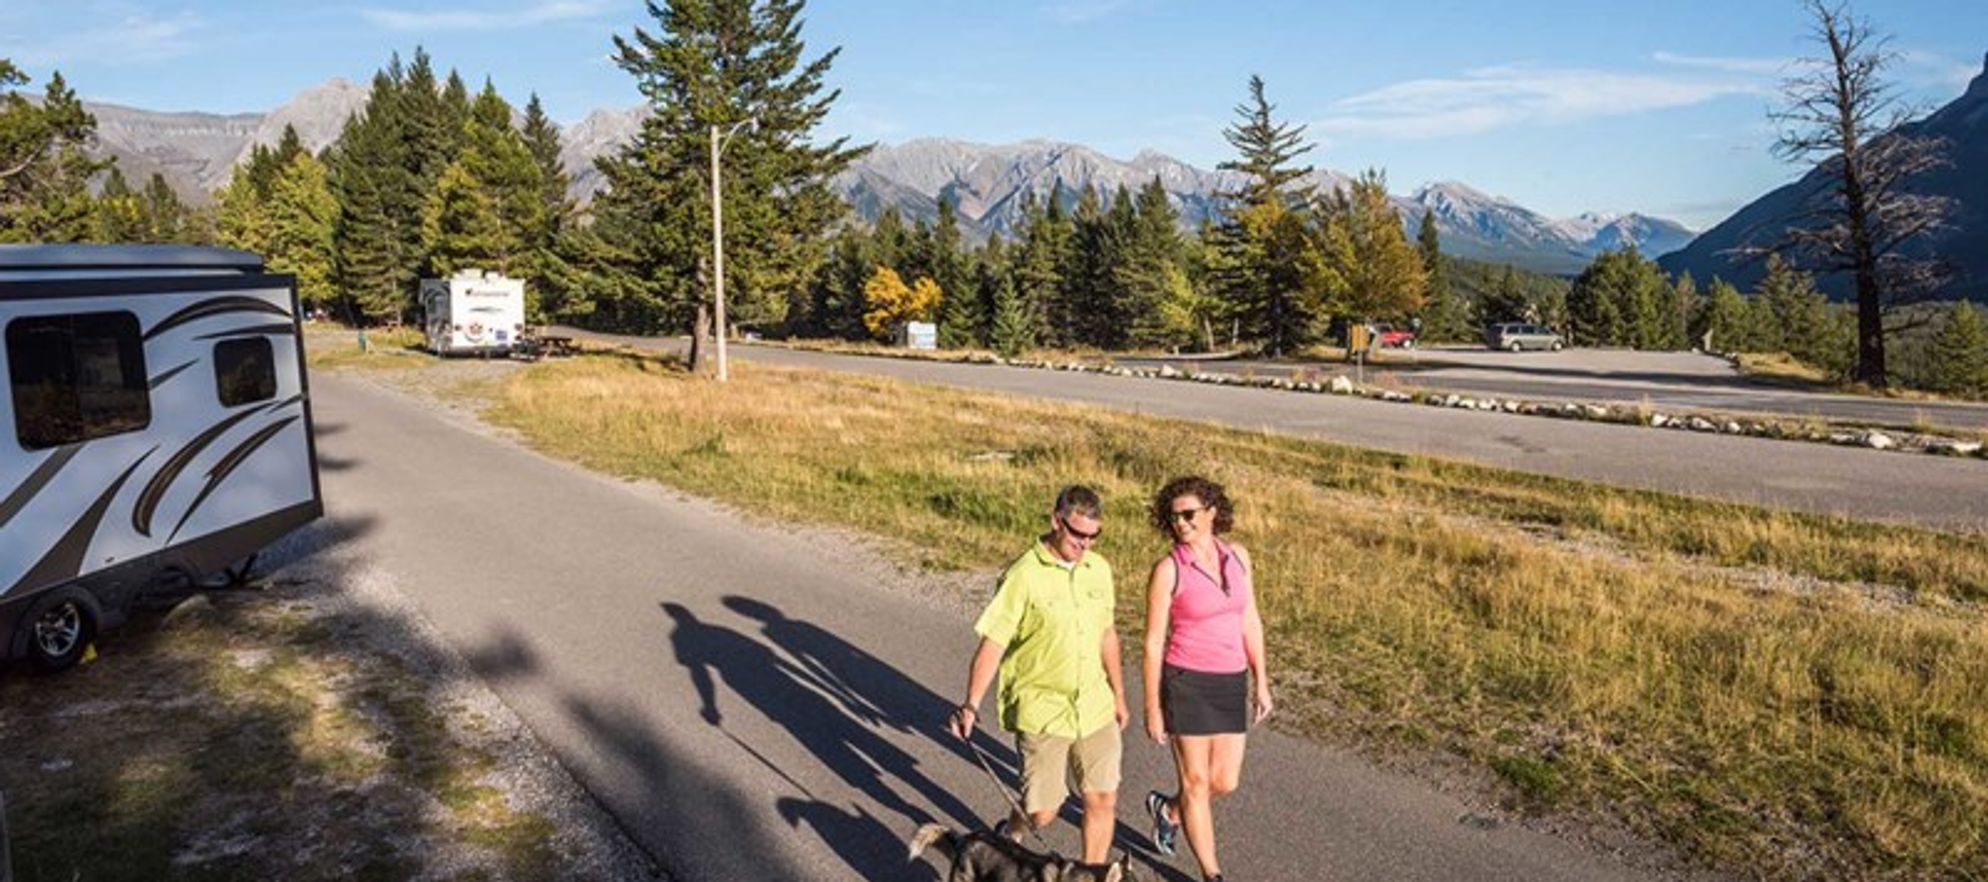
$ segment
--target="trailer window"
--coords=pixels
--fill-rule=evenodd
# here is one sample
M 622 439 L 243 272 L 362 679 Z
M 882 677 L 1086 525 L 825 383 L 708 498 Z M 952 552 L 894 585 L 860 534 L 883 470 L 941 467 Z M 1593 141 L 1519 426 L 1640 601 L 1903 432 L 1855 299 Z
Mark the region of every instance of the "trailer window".
M 218 397 L 224 406 L 231 407 L 267 400 L 275 397 L 277 384 L 272 347 L 267 337 L 225 339 L 214 346 L 214 362 Z
M 42 449 L 140 430 L 150 424 L 148 378 L 138 320 L 128 311 L 20 318 L 8 324 L 5 336 L 17 435 L 23 448 Z

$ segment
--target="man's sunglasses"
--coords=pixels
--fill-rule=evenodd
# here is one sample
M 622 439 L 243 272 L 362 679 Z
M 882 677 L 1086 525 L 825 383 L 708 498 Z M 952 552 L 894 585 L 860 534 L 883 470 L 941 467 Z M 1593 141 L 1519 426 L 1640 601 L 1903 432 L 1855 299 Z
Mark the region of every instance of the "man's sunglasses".
M 1205 506 L 1203 507 L 1193 508 L 1171 511 L 1170 516 L 1174 521 L 1183 523 L 1190 522 L 1200 513 L 1209 509 Z
M 1103 529 L 1101 525 L 1097 530 L 1086 533 L 1076 528 L 1065 518 L 1058 516 L 1057 520 L 1065 530 L 1076 539 L 1084 541 L 1095 541 L 1101 535 Z

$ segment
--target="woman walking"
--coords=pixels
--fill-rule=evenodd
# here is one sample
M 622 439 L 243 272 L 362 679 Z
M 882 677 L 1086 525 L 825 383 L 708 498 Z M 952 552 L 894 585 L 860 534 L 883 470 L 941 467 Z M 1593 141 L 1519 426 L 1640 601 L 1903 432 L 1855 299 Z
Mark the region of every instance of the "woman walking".
M 1149 581 L 1144 666 L 1146 729 L 1156 743 L 1173 746 L 1178 786 L 1172 797 L 1153 790 L 1147 798 L 1155 845 L 1165 854 L 1174 854 L 1177 838 L 1183 829 L 1206 881 L 1224 880 L 1217 855 L 1211 803 L 1239 786 L 1248 727 L 1270 715 L 1273 706 L 1263 647 L 1263 627 L 1252 589 L 1252 567 L 1247 550 L 1220 538 L 1233 527 L 1233 509 L 1221 485 L 1200 477 L 1182 477 L 1169 482 L 1155 497 L 1150 515 L 1153 525 L 1172 541 L 1172 551 L 1155 564 Z

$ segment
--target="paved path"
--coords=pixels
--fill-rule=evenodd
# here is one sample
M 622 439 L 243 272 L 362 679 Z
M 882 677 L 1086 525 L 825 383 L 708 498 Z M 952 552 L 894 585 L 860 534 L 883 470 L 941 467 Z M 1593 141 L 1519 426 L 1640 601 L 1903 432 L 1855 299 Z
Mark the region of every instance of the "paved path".
M 1837 513 L 1951 529 L 1988 530 L 1988 461 L 1890 453 L 1814 444 L 1397 404 L 1345 397 L 1015 368 L 843 355 L 759 346 L 733 346 L 735 357 L 766 363 L 873 374 L 1213 422 L 1251 429 L 1260 428 L 1392 451 L 1466 460 L 1531 472 L 1824 513 Z M 593 339 L 655 349 L 681 350 L 683 340 L 578 333 Z
M 904 863 L 901 842 L 924 819 L 969 826 L 1004 806 L 981 772 L 939 728 L 959 689 L 972 637 L 963 611 L 860 575 L 879 566 L 858 551 L 783 532 L 650 487 L 606 478 L 538 456 L 424 404 L 351 377 L 318 375 L 313 386 L 329 515 L 352 548 L 397 574 L 401 588 L 647 851 L 679 880 L 934 880 L 931 870 Z M 1230 873 L 1248 880 L 1632 880 L 1658 878 L 1558 839 L 1511 824 L 1485 829 L 1454 799 L 1309 741 L 1265 733 L 1254 738 L 1243 791 L 1219 810 Z M 1190 880 L 1192 875 L 1145 857 L 1136 796 L 1166 776 L 1159 749 L 1130 742 L 1121 841 L 1141 856 L 1142 878 Z M 1005 765 L 1013 752 L 991 736 L 981 743 Z M 1059 848 L 1075 849 L 1074 831 L 1061 825 L 1052 834 Z
M 1928 402 L 1807 391 L 1770 385 L 1745 378 L 1723 359 L 1690 353 L 1575 349 L 1556 353 L 1537 352 L 1513 353 L 1458 349 L 1387 351 L 1391 365 L 1368 367 L 1369 378 L 1385 376 L 1402 385 L 1437 390 L 1542 400 L 1568 400 L 1633 404 L 1647 402 L 1660 409 L 1817 419 L 1852 424 L 1910 427 L 1922 421 L 1951 428 L 1988 431 L 1988 403 Z M 1352 367 L 1331 363 L 1300 365 L 1284 362 L 1233 360 L 1195 363 L 1196 370 L 1279 376 L 1303 369 L 1315 374 L 1353 373 Z M 1120 359 L 1124 363 L 1158 363 L 1164 360 Z

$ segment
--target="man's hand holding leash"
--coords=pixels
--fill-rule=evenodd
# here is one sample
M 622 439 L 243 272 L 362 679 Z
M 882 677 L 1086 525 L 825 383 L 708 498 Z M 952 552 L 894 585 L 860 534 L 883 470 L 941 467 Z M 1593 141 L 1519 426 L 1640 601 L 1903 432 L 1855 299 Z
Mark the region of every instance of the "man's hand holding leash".
M 962 704 L 956 708 L 949 719 L 948 726 L 949 731 L 961 740 L 970 740 L 978 721 L 978 712 L 974 705 L 968 704 Z

